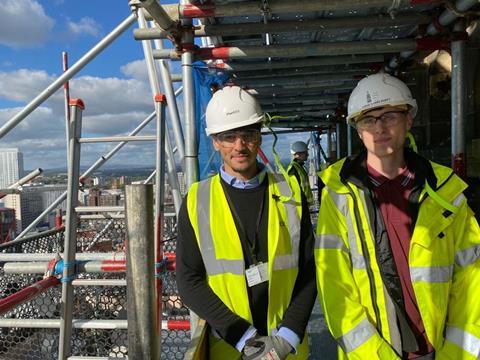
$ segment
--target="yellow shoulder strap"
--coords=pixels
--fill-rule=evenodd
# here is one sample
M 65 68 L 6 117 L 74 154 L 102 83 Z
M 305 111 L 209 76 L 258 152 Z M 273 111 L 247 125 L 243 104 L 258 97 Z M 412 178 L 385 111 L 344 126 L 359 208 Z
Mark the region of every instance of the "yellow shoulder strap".
M 425 181 L 425 187 L 426 191 L 432 199 L 442 206 L 443 207 L 453 213 L 455 213 L 458 211 L 458 207 L 455 206 L 450 203 L 444 199 L 437 193 L 434 191 L 428 183 L 428 181 Z M 418 153 L 418 149 L 414 138 L 411 132 L 407 132 L 407 138 L 409 141 L 409 145 L 412 150 L 416 153 Z
M 427 181 L 425 183 L 425 188 L 430 197 L 439 204 L 446 209 L 453 213 L 455 213 L 458 211 L 458 207 L 453 205 L 444 199 L 437 193 L 431 188 Z

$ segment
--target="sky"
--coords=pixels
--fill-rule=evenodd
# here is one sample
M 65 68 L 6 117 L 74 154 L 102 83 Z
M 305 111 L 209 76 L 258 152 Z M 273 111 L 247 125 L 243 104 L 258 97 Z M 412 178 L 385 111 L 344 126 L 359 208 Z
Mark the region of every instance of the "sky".
M 0 126 L 2 126 L 62 74 L 62 52 L 67 52 L 71 66 L 131 14 L 127 0 L 105 0 L 95 1 L 73 0 L 0 0 Z M 81 98 L 85 104 L 83 115 L 83 137 L 125 135 L 131 131 L 154 110 L 141 43 L 133 38 L 134 24 L 70 80 L 70 98 Z M 63 87 L 0 140 L 0 148 L 16 147 L 23 153 L 25 169 L 46 168 L 66 168 L 66 145 L 64 99 Z M 152 144 L 136 142 L 126 146 L 111 159 L 106 166 L 154 166 L 154 148 Z M 89 166 L 116 145 L 116 143 L 96 143 L 92 144 L 82 144 L 81 161 L 82 166 Z M 294 141 L 308 140 L 309 134 L 292 134 L 288 136 L 280 136 L 278 150 L 282 159 L 289 159 L 288 144 Z M 271 137 L 267 137 L 263 146 L 267 155 L 271 154 Z M 172 73 L 180 73 L 180 63 L 171 62 Z M 153 126 L 148 126 L 139 135 L 154 134 Z M 183 104 L 180 97 L 178 105 L 181 117 Z M 175 1 L 162 1 L 163 5 Z

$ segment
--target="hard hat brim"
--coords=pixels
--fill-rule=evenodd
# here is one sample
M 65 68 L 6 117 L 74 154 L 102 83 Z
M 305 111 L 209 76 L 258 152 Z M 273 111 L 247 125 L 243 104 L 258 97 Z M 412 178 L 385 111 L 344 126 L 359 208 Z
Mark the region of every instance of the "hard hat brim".
M 214 135 L 228 130 L 232 130 L 244 127 L 255 124 L 262 124 L 264 121 L 264 116 L 263 114 L 257 117 L 248 119 L 242 122 L 236 122 L 234 127 L 230 124 L 226 123 L 224 126 L 220 126 L 216 125 L 214 129 L 208 127 L 205 129 L 207 136 Z
M 395 103 L 390 103 L 382 105 L 364 109 L 356 113 L 349 115 L 346 120 L 347 125 L 355 126 L 355 124 L 359 117 L 371 111 L 387 107 L 405 107 L 405 110 L 409 111 L 413 118 L 416 116 L 417 110 L 417 104 L 414 98 L 408 103 L 403 102 Z

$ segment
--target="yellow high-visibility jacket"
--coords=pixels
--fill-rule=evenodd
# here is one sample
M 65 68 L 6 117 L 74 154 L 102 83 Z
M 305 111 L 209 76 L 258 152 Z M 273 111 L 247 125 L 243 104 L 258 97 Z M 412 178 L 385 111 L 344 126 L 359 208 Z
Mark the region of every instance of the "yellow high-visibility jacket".
M 287 169 L 287 171 L 290 175 L 290 172 L 293 168 L 298 173 L 300 181 L 300 186 L 304 194 L 309 205 L 313 205 L 314 199 L 313 194 L 311 189 L 309 180 L 308 175 L 304 167 L 301 165 L 296 161 L 292 160 L 289 165 Z
M 368 190 L 356 185 L 349 179 L 340 176 L 350 164 L 345 165 L 346 160 L 342 159 L 319 174 L 325 186 L 322 190 L 315 245 L 315 256 L 319 294 L 329 329 L 339 345 L 339 359 L 400 359 L 402 346 L 394 305 L 382 280 L 371 221 L 367 205 Z M 423 159 L 436 179 L 435 193 L 456 208 L 455 212 L 448 211 L 424 189 L 420 192 L 418 214 L 413 231 L 409 253 L 409 268 L 414 291 L 428 339 L 435 349 L 435 359 L 480 359 L 480 230 L 463 193 L 467 185 L 448 168 Z
M 208 283 L 214 292 L 231 311 L 253 324 L 252 316 L 249 304 L 245 274 L 245 265 L 240 238 L 235 226 L 235 222 L 221 183 L 220 174 L 192 185 L 188 193 L 187 204 L 188 213 L 206 269 Z M 293 177 L 289 180 L 293 196 L 287 201 L 280 201 L 282 195 L 290 194 L 290 188 L 284 178 L 268 173 L 268 192 L 274 196 L 268 196 L 268 257 L 269 299 L 267 321 L 269 335 L 279 326 L 289 305 L 298 273 L 299 250 L 302 212 L 301 192 L 297 181 Z M 210 359 L 240 359 L 241 354 L 223 340 L 210 336 Z M 287 359 L 306 359 L 308 355 L 308 343 L 306 336 L 298 347 L 296 355 L 289 355 Z

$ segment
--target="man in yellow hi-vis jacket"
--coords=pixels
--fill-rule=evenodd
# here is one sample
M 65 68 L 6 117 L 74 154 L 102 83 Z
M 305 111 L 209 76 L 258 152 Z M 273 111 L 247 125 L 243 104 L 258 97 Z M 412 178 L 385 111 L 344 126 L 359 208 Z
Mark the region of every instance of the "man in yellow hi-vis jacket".
M 315 268 L 313 254 L 314 236 L 311 226 L 307 203 L 294 176 L 287 179 L 281 175 L 269 173 L 257 162 L 256 157 L 261 141 L 260 129 L 264 116 L 257 101 L 246 91 L 233 85 L 217 91 L 208 104 L 206 114 L 207 132 L 212 138 L 215 149 L 221 153 L 223 164 L 219 174 L 192 185 L 179 213 L 177 249 L 177 285 L 183 301 L 211 326 L 212 331 L 209 335 L 209 359 L 255 360 L 272 359 L 307 359 L 309 350 L 305 330 L 316 297 Z
M 290 149 L 293 158 L 287 168 L 288 175 L 294 175 L 297 179 L 309 205 L 312 205 L 314 201 L 313 194 L 311 189 L 308 175 L 307 171 L 304 166 L 305 162 L 308 158 L 308 147 L 306 143 L 302 141 L 297 141 L 292 143 Z
M 315 247 L 315 255 L 319 293 L 328 326 L 339 345 L 339 358 L 358 359 L 480 359 L 480 230 L 463 193 L 467 186 L 451 169 L 429 161 L 404 146 L 418 106 L 406 85 L 398 79 L 387 74 L 375 74 L 361 80 L 351 94 L 348 105 L 348 123 L 355 127 L 366 149 L 361 154 L 340 160 L 319 174 L 324 186 L 322 191 Z

